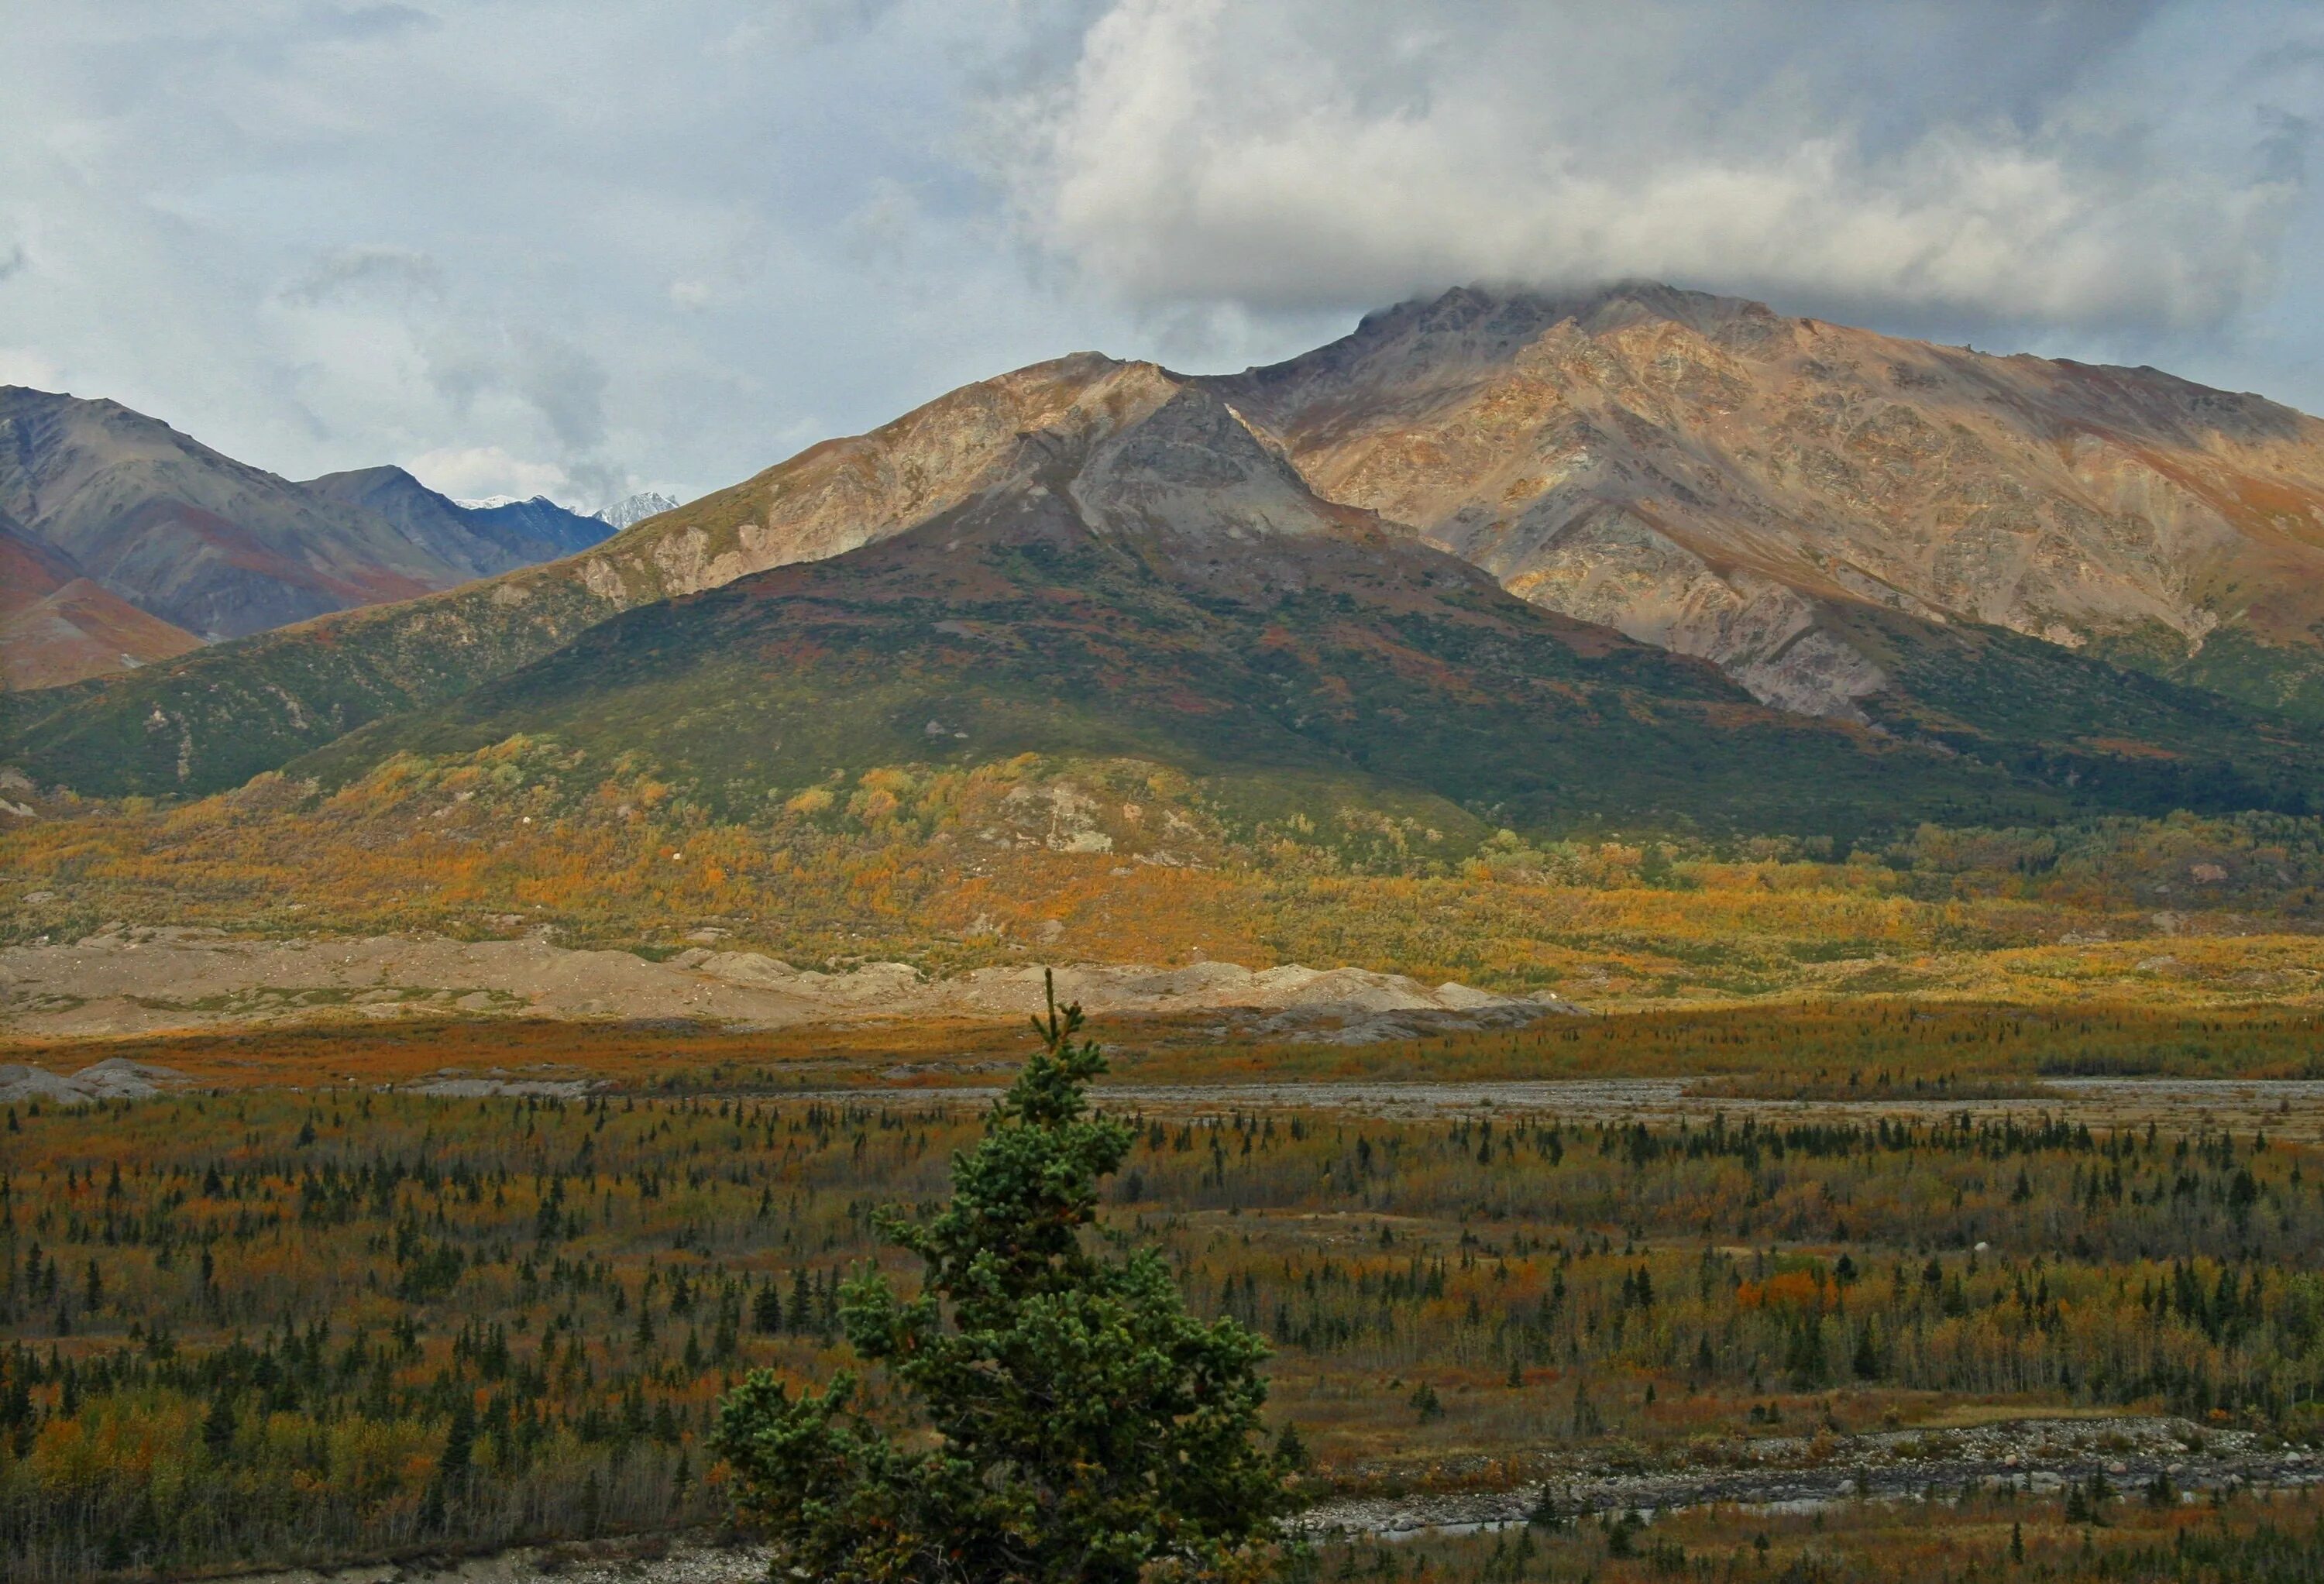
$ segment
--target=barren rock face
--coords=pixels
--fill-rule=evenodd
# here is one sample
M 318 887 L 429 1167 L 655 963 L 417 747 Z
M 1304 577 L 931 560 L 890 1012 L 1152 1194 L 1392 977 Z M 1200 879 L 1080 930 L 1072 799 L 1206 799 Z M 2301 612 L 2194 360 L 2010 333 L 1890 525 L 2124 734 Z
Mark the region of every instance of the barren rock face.
M 2075 648 L 2105 635 L 2167 631 L 2192 649 L 2221 624 L 2239 624 L 2262 643 L 2310 646 L 2324 603 L 2324 423 L 2256 398 L 2210 391 L 2158 373 L 1978 354 L 1776 315 L 1758 303 L 1631 285 L 1574 299 L 1462 290 L 1370 316 L 1351 336 L 1288 363 L 1208 383 L 1279 440 L 1314 488 L 1325 498 L 1371 510 L 1481 566 L 1526 599 L 1720 664 L 1762 699 L 1791 709 L 1844 715 L 1885 680 L 1878 663 L 1820 619 L 1848 601 L 1883 604 L 1925 619 L 1971 618 Z
M 1028 444 L 1079 453 L 1148 417 L 1178 392 L 1180 385 L 1152 364 L 1123 363 L 1083 353 L 962 387 L 868 434 L 824 443 L 730 489 L 662 516 L 657 523 L 594 555 L 599 580 L 632 589 L 632 600 L 694 593 L 779 566 L 829 557 L 914 528 L 1007 479 L 1020 468 Z

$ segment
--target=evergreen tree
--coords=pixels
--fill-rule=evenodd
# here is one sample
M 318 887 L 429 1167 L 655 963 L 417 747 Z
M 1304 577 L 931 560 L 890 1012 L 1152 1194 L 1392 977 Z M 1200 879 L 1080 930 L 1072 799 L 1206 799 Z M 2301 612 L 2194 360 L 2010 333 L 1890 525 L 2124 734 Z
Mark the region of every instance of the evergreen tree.
M 1047 1018 L 1033 1020 L 1042 1044 L 992 1112 L 981 1145 L 954 1162 L 951 1203 L 924 1221 L 883 1214 L 881 1229 L 926 1264 L 922 1292 L 901 1300 L 877 1274 L 847 1284 L 842 1323 L 860 1356 L 882 1364 L 920 1407 L 934 1444 L 903 1443 L 855 1412 L 853 1375 L 793 1400 L 774 1375 L 757 1371 L 724 1403 L 715 1444 L 733 1469 L 739 1508 L 768 1527 L 779 1549 L 774 1570 L 845 1584 L 963 1581 L 1124 1584 L 1142 1579 L 1253 1579 L 1268 1570 L 1274 1519 L 1293 1508 L 1286 1457 L 1258 1441 L 1265 1343 L 1231 1319 L 1205 1324 L 1189 1315 L 1162 1258 L 1093 1232 L 1099 1181 L 1118 1169 L 1132 1137 L 1123 1123 L 1087 1114 L 1087 1085 L 1105 1066 L 1097 1044 L 1078 1040 L 1080 1008 L 1056 1008 L 1052 989 Z
M 1867 1380 L 1877 1379 L 1880 1374 L 1880 1362 L 1876 1323 L 1868 1318 L 1858 1328 L 1856 1348 L 1852 1366 L 1853 1370 L 1858 1378 Z
M 815 1302 L 807 1268 L 801 1266 L 794 1274 L 787 1322 L 792 1332 L 805 1334 L 814 1327 Z
M 778 1334 L 782 1331 L 786 1317 L 781 1295 L 777 1283 L 771 1277 L 756 1292 L 752 1305 L 753 1328 L 761 1334 L 770 1335 Z
M 222 1388 L 213 1399 L 202 1427 L 203 1442 L 212 1456 L 222 1460 L 230 1454 L 236 1430 L 236 1419 L 231 1395 Z

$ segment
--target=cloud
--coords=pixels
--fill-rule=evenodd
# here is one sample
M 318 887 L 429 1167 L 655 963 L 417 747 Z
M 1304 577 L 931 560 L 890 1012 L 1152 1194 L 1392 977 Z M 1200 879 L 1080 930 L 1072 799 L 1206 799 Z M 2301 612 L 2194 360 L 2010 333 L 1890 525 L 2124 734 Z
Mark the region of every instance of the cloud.
M 2226 87 L 2296 24 L 2218 30 L 2211 66 L 2165 49 L 2187 8 L 2108 1 L 1873 7 L 1826 0 L 1728 4 L 1636 0 L 1623 6 L 1121 0 L 1089 31 L 1069 80 L 1016 100 L 1020 156 L 1001 173 L 1031 237 L 1132 305 L 1229 302 L 1263 309 L 1368 307 L 1471 279 L 1564 286 L 1637 275 L 1884 312 L 2070 326 L 2218 326 L 2267 290 L 2301 186 L 2305 126 Z
M 954 385 L 1082 346 L 1213 369 L 1287 355 L 1345 330 L 1360 310 L 1480 276 L 1551 281 L 1650 272 L 1877 327 L 2140 364 L 2324 409 L 2324 234 L 2310 127 L 2324 99 L 2324 21 L 2310 0 L 180 0 L 167 6 L 18 5 L 0 54 L 0 260 L 27 256 L 0 284 L 0 366 L 149 410 L 230 453 L 295 477 L 387 461 L 466 456 L 464 491 L 702 494 L 820 438 L 869 428 Z
M 307 308 L 375 293 L 394 297 L 438 294 L 443 287 L 443 272 L 436 261 L 426 254 L 408 248 L 375 245 L 333 249 L 317 259 L 300 276 L 280 293 L 285 302 Z
M 17 385 L 54 391 L 65 390 L 68 382 L 65 370 L 60 364 L 42 354 L 29 348 L 0 345 L 0 385 Z
M 517 457 L 497 446 L 439 448 L 412 458 L 407 469 L 426 486 L 456 499 L 470 500 L 504 494 L 522 498 L 541 495 L 566 502 L 573 501 L 572 482 L 565 469 L 557 464 Z
M 607 437 L 604 402 L 610 378 L 602 365 L 585 350 L 558 336 L 530 328 L 520 330 L 514 337 L 516 356 L 512 372 L 515 386 L 543 417 L 560 443 L 576 452 L 595 451 Z
M 506 312 L 452 285 L 434 257 L 408 248 L 369 244 L 331 250 L 314 259 L 278 297 L 303 345 L 309 382 L 333 388 L 332 404 L 346 407 L 351 388 L 364 388 L 369 400 L 411 407 L 429 391 L 463 420 L 505 429 L 512 416 L 525 415 L 558 459 L 551 470 L 557 485 L 602 494 L 619 489 L 624 476 L 601 456 L 609 437 L 605 400 L 612 378 L 600 359 L 570 338 L 524 316 Z M 438 466 L 501 469 L 503 481 L 473 493 L 523 493 L 510 479 L 538 474 L 544 465 L 517 462 L 500 447 L 456 447 L 429 451 Z

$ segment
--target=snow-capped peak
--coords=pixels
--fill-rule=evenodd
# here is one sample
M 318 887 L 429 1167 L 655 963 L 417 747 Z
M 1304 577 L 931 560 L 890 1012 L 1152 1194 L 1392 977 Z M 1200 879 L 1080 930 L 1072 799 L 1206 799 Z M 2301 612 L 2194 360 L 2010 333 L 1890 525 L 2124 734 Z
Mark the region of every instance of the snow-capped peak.
M 455 499 L 454 503 L 465 509 L 473 510 L 491 510 L 520 503 L 521 498 L 507 494 L 495 494 L 483 499 Z
M 641 520 L 677 508 L 680 502 L 666 495 L 650 491 L 633 494 L 601 509 L 594 515 L 620 531 Z

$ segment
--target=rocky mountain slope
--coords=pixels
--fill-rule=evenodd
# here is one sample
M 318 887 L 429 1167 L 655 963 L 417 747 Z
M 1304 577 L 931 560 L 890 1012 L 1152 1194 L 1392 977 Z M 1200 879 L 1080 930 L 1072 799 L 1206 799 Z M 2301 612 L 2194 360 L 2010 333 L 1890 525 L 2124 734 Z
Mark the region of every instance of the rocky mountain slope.
M 1075 470 L 1131 432 L 1157 446 L 1157 414 L 1204 411 L 1225 428 L 1162 447 L 1134 558 L 1202 585 L 1197 603 L 1333 586 L 1336 599 L 1371 601 L 1285 553 L 1291 520 L 1333 523 L 1326 540 L 1457 554 L 1537 609 L 1648 645 L 1712 660 L 1762 705 L 1849 727 L 1864 744 L 1912 743 L 1935 810 L 2058 807 L 2308 809 L 2318 784 L 2311 736 L 2264 707 L 2298 705 L 2302 612 L 2318 594 L 2304 528 L 2319 426 L 2285 410 L 2144 373 L 1988 357 L 1778 317 L 1751 303 L 1636 286 L 1572 300 L 1465 291 L 1375 316 L 1346 340 L 1278 368 L 1200 379 L 1084 353 L 962 388 L 867 435 L 829 442 L 566 559 L 404 603 L 342 613 L 11 708 L 0 752 L 38 780 L 97 792 L 216 791 L 385 722 L 311 762 L 346 769 L 393 743 L 469 741 L 484 723 L 518 731 L 535 703 L 580 729 L 619 716 L 666 746 L 673 723 L 751 704 L 656 695 L 674 721 L 549 700 L 592 664 L 623 672 L 623 643 L 687 651 L 735 604 L 684 603 L 558 652 L 617 615 L 904 536 L 914 541 L 903 561 L 855 558 L 846 600 L 876 585 L 886 626 L 942 691 L 968 671 L 995 686 L 1007 669 L 911 632 L 898 612 L 938 611 L 958 570 L 927 548 L 964 511 L 989 530 L 995 500 L 1037 517 L 1067 509 L 1028 493 L 1038 456 Z M 1110 493 L 1102 509 L 1076 497 L 1076 573 L 1116 580 L 1081 594 L 1158 611 L 1120 590 L 1111 513 L 1127 509 Z M 1748 798 L 1810 817 L 1830 789 L 1802 790 L 1804 761 L 1774 763 Z M 1550 809 L 1562 771 L 1542 771 L 1536 795 L 1487 777 L 1452 796 Z M 2231 642 L 2267 661 L 2222 681 L 2197 666 Z M 1630 797 L 1631 742 L 1588 768 Z M 793 580 L 789 620 L 828 609 L 825 585 Z M 970 539 L 968 556 L 1028 566 L 1028 550 Z M 1263 474 L 1221 460 L 1254 447 L 1272 459 Z M 516 693 L 486 683 L 547 661 Z M 1641 820 L 1672 814 L 1654 798 L 1624 805 Z M 1124 714 L 1097 737 L 1139 737 Z
M 0 386 L 0 510 L 8 515 L 13 571 L 5 649 L 9 688 L 45 687 L 170 658 L 206 642 L 246 635 L 333 611 L 424 594 L 586 547 L 611 530 L 601 521 L 530 502 L 497 512 L 466 512 L 392 467 L 337 474 L 300 485 L 234 459 L 118 403 Z M 25 611 L 35 586 L 43 609 Z
M 1877 719 L 1883 691 L 1911 692 L 1911 660 L 1962 624 L 1982 624 L 2220 687 L 2265 707 L 2323 711 L 2324 423 L 2261 399 L 2209 390 L 2158 372 L 1982 354 L 1779 315 L 1757 303 L 1638 283 L 1572 298 L 1461 290 L 1370 316 L 1350 336 L 1287 363 L 1211 383 L 1240 411 L 1280 438 L 1303 474 L 1325 497 L 1372 510 L 1481 566 L 1528 600 L 1719 664 L 1763 700 L 1809 713 Z

